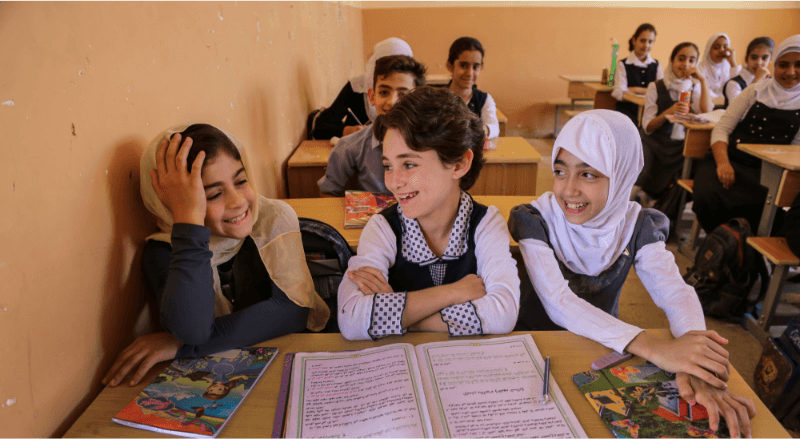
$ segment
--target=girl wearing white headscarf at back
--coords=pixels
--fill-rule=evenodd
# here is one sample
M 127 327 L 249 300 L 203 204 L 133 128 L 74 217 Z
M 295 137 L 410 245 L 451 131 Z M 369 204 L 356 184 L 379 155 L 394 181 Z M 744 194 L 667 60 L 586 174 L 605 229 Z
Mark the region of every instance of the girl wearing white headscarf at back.
M 133 386 L 157 362 L 175 358 L 193 358 L 261 342 L 282 335 L 307 329 L 318 331 L 324 327 L 329 317 L 329 309 L 316 292 L 306 264 L 297 216 L 285 202 L 260 197 L 249 179 L 253 177 L 243 146 L 236 138 L 210 125 L 195 124 L 178 126 L 160 133 L 143 153 L 140 169 L 142 198 L 148 210 L 156 216 L 160 231 L 148 237 L 141 258 L 148 290 L 156 300 L 162 325 L 166 331 L 142 336 L 122 352 L 103 380 L 104 384 L 116 385 L 131 372 Z
M 413 58 L 413 54 L 409 44 L 398 38 L 389 38 L 376 44 L 373 53 L 367 63 L 365 72 L 351 78 L 341 91 L 330 107 L 319 113 L 313 124 L 314 128 L 312 132 L 313 138 L 319 140 L 345 136 L 357 132 L 370 122 L 377 118 L 377 113 L 374 107 L 370 104 L 367 92 L 373 85 L 373 76 L 377 59 L 392 55 L 406 55 Z
M 731 43 L 729 37 L 723 33 L 715 33 L 708 40 L 703 53 L 699 68 L 706 77 L 708 81 L 708 85 L 713 97 L 723 96 L 723 87 L 729 79 L 738 75 L 741 69 L 735 59 L 735 50 L 730 48 Z
M 776 50 L 772 78 L 764 79 L 744 89 L 731 103 L 712 132 L 711 138 L 712 150 L 698 166 L 695 177 L 693 209 L 702 227 L 709 233 L 729 219 L 741 217 L 747 219 L 753 231 L 757 230 L 768 190 L 760 184 L 761 160 L 738 149 L 737 144 L 783 144 L 800 145 L 800 35 L 795 35 L 783 41 Z M 780 226 L 780 218 L 776 218 L 776 226 Z
M 606 110 L 590 110 L 575 117 L 566 124 L 556 140 L 552 156 L 554 173 L 553 189 L 532 202 L 512 208 L 509 223 L 510 233 L 519 245 L 531 283 L 523 281 L 518 329 L 531 330 L 565 329 L 596 341 L 620 353 L 627 351 L 650 361 L 667 371 L 678 372 L 677 382 L 682 395 L 689 401 L 701 403 L 709 410 L 711 428 L 717 429 L 721 411 L 728 411 L 727 422 L 732 434 L 750 433 L 749 418 L 737 419 L 724 404 L 755 414 L 751 401 L 712 387 L 724 388 L 729 366 L 727 351 L 721 346 L 728 342 L 714 331 L 707 331 L 700 303 L 694 290 L 683 281 L 672 255 L 665 247 L 669 222 L 662 213 L 628 200 L 631 189 L 643 165 L 641 142 L 638 132 L 628 117 L 618 112 Z M 667 314 L 674 340 L 662 340 L 618 319 L 618 303 L 622 287 L 632 266 L 655 302 Z M 730 396 L 722 406 L 717 405 L 721 392 Z

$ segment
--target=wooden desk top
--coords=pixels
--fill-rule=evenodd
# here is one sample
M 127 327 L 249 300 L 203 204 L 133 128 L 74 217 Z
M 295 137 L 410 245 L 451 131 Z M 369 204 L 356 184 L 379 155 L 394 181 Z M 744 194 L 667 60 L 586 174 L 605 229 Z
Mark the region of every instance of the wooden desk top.
M 319 220 L 329 224 L 338 230 L 343 236 L 351 248 L 357 248 L 360 236 L 364 228 L 344 229 L 345 207 L 345 198 L 303 198 L 283 200 L 293 208 L 299 217 L 305 217 Z M 507 221 L 512 208 L 518 205 L 530 202 L 537 197 L 527 196 L 483 196 L 477 195 L 472 197 L 478 202 L 485 205 L 495 205 Z M 512 250 L 518 248 L 518 244 L 512 238 L 511 243 Z
M 426 85 L 445 85 L 449 83 L 452 77 L 452 75 L 448 73 L 444 73 L 442 74 L 430 74 L 426 75 Z
M 630 91 L 624 91 L 623 94 L 623 101 L 631 102 L 642 107 L 644 106 L 645 102 L 645 95 L 641 95 L 634 93 Z
M 768 162 L 789 170 L 796 171 L 800 171 L 800 146 L 796 145 L 781 145 L 759 144 L 738 144 L 737 148 Z
M 524 139 L 520 137 L 499 137 L 490 141 L 498 147 L 494 150 L 484 150 L 484 155 L 487 164 L 500 163 L 541 163 L 542 156 Z M 307 140 L 302 142 L 289 159 L 287 167 L 310 167 L 327 166 L 328 158 L 333 147 L 328 140 Z
M 712 103 L 716 106 L 720 106 L 724 105 L 725 99 L 725 97 L 723 96 L 719 96 L 717 97 L 713 97 L 712 99 Z
M 613 89 L 613 87 L 606 84 L 603 84 L 598 81 L 599 82 L 585 83 L 584 85 L 596 91 L 597 92 L 611 92 Z
M 507 117 L 501 110 L 497 109 L 496 110 L 496 115 L 499 123 L 507 123 L 508 119 Z
M 339 334 L 291 334 L 268 341 L 259 345 L 278 347 L 280 352 L 218 437 L 266 437 L 271 435 L 279 389 L 279 385 L 285 354 L 289 352 L 334 351 L 360 349 L 402 342 L 414 344 L 447 340 L 448 335 L 440 333 L 409 333 L 404 336 L 390 336 L 377 341 L 348 342 Z M 571 379 L 572 375 L 589 370 L 592 361 L 611 352 L 600 344 L 566 331 L 530 333 L 542 354 L 550 356 L 553 376 L 586 433 L 590 437 L 612 437 L 611 433 Z M 110 420 L 137 395 L 169 363 L 163 362 L 154 367 L 136 387 L 122 385 L 115 388 L 106 387 L 63 437 L 171 437 L 114 423 Z M 753 399 L 758 414 L 751 420 L 754 437 L 790 437 L 788 434 L 736 371 L 732 368 L 728 387 L 738 394 Z M 668 329 L 655 329 L 647 332 L 665 338 L 672 338 Z M 635 357 L 624 364 L 631 365 L 644 363 L 642 359 Z
M 576 82 L 589 83 L 601 83 L 601 75 L 571 75 L 565 74 L 563 75 L 559 75 L 559 78 L 564 79 L 570 82 Z
M 708 131 L 713 130 L 716 124 L 713 122 L 708 123 L 704 124 L 697 124 L 685 122 L 678 122 L 683 126 L 688 129 L 695 130 L 706 130 Z

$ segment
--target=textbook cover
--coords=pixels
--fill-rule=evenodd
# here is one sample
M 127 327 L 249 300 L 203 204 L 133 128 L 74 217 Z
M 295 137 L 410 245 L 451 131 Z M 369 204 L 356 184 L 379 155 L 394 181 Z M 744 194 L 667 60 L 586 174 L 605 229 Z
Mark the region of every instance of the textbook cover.
M 387 207 L 394 205 L 397 201 L 392 195 L 385 195 L 362 191 L 345 191 L 345 229 L 352 228 L 363 228 L 371 217 L 380 212 Z
M 598 370 L 593 370 L 574 375 L 572 379 L 608 427 L 617 438 L 658 437 L 703 437 L 708 438 L 729 437 L 728 428 L 722 418 L 717 432 L 710 430 L 707 410 L 700 404 L 691 405 L 680 397 L 674 374 L 666 372 L 654 365 L 649 363 L 636 366 L 621 366 Z
M 277 354 L 277 348 L 267 347 L 255 347 L 225 351 L 197 359 L 178 359 L 173 362 L 146 387 L 139 394 L 136 398 L 114 417 L 112 421 L 128 426 L 162 433 L 188 437 L 216 437 L 236 410 Z

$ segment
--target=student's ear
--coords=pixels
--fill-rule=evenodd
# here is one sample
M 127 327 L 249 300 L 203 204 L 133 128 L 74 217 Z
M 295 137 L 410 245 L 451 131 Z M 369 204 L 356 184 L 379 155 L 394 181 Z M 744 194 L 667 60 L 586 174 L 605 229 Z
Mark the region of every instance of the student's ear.
M 464 154 L 458 162 L 456 162 L 453 168 L 453 179 L 457 180 L 461 178 L 471 169 L 471 165 L 474 157 L 474 152 L 470 149 Z
M 371 87 L 370 87 L 367 92 L 370 105 L 374 107 L 375 107 L 375 92 L 373 88 Z
M 452 74 L 454 69 L 454 65 L 448 61 L 446 64 L 446 67 L 448 71 Z

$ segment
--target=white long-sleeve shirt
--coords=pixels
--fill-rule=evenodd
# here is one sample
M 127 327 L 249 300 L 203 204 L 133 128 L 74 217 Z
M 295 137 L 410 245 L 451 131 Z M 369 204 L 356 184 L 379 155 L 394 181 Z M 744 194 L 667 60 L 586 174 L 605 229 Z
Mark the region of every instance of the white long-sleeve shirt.
M 617 62 L 614 80 L 614 85 L 611 95 L 619 101 L 622 101 L 624 92 L 628 90 L 627 71 L 623 62 L 623 60 L 618 60 Z M 628 63 L 644 69 L 650 64 L 658 62 L 648 54 L 648 55 L 644 62 L 640 61 L 633 52 L 624 60 Z M 662 68 L 656 68 L 656 80 L 663 79 L 664 75 Z
M 730 102 L 737 96 L 742 92 L 742 88 L 738 82 L 729 80 L 723 87 L 724 96 L 728 97 L 728 102 Z M 740 73 L 738 74 L 745 82 L 749 86 L 752 82 L 754 78 L 754 74 L 750 73 L 747 69 L 741 69 Z
M 744 118 L 752 105 L 756 102 L 757 98 L 756 91 L 757 87 L 754 85 L 746 88 L 735 98 L 731 102 L 715 127 L 712 131 L 711 138 L 711 144 L 720 141 L 728 143 L 729 137 L 736 127 Z M 790 142 L 791 145 L 800 145 L 800 130 Z
M 655 81 L 648 85 L 645 97 L 645 106 L 642 117 L 642 126 L 646 134 L 650 134 L 653 132 L 647 130 L 647 127 L 652 120 L 658 116 L 658 108 L 657 104 L 658 94 Z M 697 114 L 701 113 L 700 104 L 702 88 L 699 82 L 693 84 L 691 101 L 690 105 L 690 109 L 693 113 Z M 668 89 L 670 96 L 674 101 L 678 100 L 681 93 L 675 90 Z M 680 135 L 676 135 L 677 140 L 684 138 L 685 134 L 683 126 L 678 125 Z
M 516 323 L 519 311 L 520 295 L 520 283 L 515 262 L 510 253 L 510 238 L 506 222 L 495 206 L 488 206 L 488 211 L 477 226 L 475 234 L 475 254 L 477 261 L 477 274 L 484 282 L 486 293 L 484 297 L 471 301 L 475 308 L 484 334 L 504 334 L 512 331 Z M 349 259 L 348 272 L 364 267 L 373 267 L 379 269 L 387 279 L 389 270 L 395 263 L 398 252 L 396 236 L 386 218 L 381 215 L 374 215 L 368 222 L 360 237 L 357 255 Z M 349 340 L 371 340 L 368 331 L 372 322 L 373 306 L 376 295 L 366 295 L 345 274 L 338 291 L 338 321 L 342 335 Z
M 488 138 L 490 139 L 499 137 L 499 122 L 497 116 L 497 111 L 495 102 L 491 95 L 487 93 L 486 100 L 481 110 L 481 119 L 485 125 L 487 125 L 489 129 L 489 133 Z

